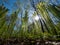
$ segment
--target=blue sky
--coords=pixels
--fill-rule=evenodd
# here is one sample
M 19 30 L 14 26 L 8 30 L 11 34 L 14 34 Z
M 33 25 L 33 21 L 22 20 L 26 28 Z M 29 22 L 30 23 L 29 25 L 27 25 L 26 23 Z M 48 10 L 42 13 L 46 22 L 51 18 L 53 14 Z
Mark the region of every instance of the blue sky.
M 26 8 L 28 4 L 29 6 L 30 4 L 30 9 L 28 10 L 30 10 L 29 13 L 32 14 L 30 12 L 33 12 L 33 8 L 32 8 L 30 3 L 29 0 L 0 0 L 0 4 L 4 4 L 4 6 L 10 10 L 8 14 L 9 14 L 17 9 L 18 9 L 19 6 L 21 8 L 22 8 L 23 12 L 25 9 L 23 8 Z M 56 4 L 56 5 L 60 4 L 60 0 L 55 0 L 57 1 L 51 0 L 50 1 L 50 3 Z M 16 3 L 19 2 L 17 3 L 19 4 L 17 8 L 16 4 L 15 6 L 15 2 Z M 37 0 L 33 0 L 35 1 L 36 4 L 37 2 Z M 46 1 L 48 0 L 44 0 Z
M 28 0 L 24 1 L 26 0 L 0 0 L 0 4 L 4 4 L 4 6 L 10 10 L 9 13 L 10 15 L 11 12 L 16 10 L 16 8 L 17 10 L 20 5 L 20 9 L 21 7 L 23 11 L 24 10 L 23 6 L 24 7 L 26 8 L 29 3 Z M 16 4 L 18 1 L 18 5 Z M 18 6 L 18 7 L 17 8 L 17 6 Z
M 4 4 L 4 6 L 8 8 L 8 9 L 12 9 L 14 1 L 15 3 L 16 1 L 17 0 L 12 0 L 4 1 L 6 0 L 2 1 L 4 0 L 0 0 L 0 2 Z
M 21 4 L 25 6 L 30 3 L 28 1 L 30 0 L 0 0 L 0 4 L 3 3 L 5 7 L 8 7 L 6 8 L 10 9 L 10 11 L 17 9 L 17 8 L 15 4 L 16 1 L 21 3 Z M 56 4 L 60 4 L 60 0 L 58 0 L 54 2 L 54 0 L 50 0 L 50 2 Z M 35 0 L 36 2 L 38 1 L 36 0 Z M 46 1 L 47 0 L 45 0 L 45 1 Z
M 17 9 L 18 9 L 18 7 L 14 4 L 18 2 L 19 5 L 17 5 L 21 7 L 20 8 L 22 8 L 24 12 L 25 9 L 23 9 L 27 7 L 27 5 L 30 5 L 30 8 L 29 15 L 33 15 L 30 13 L 33 13 L 33 8 L 32 8 L 30 3 L 29 0 L 0 0 L 0 4 L 2 4 L 3 3 L 5 7 L 9 9 L 9 11 L 10 9 L 9 14 Z M 56 5 L 60 4 L 60 0 L 55 0 L 57 1 L 51 0 L 50 1 L 50 3 L 56 4 Z M 37 0 L 33 0 L 35 1 L 36 4 L 37 2 Z M 44 0 L 46 1 L 48 0 Z

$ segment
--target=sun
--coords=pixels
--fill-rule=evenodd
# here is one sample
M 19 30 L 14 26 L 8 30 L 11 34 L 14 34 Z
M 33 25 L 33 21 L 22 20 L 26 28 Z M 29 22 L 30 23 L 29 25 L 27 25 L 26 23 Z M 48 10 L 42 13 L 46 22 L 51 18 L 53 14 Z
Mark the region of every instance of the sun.
M 37 15 L 33 18 L 38 21 L 39 19 L 39 17 Z

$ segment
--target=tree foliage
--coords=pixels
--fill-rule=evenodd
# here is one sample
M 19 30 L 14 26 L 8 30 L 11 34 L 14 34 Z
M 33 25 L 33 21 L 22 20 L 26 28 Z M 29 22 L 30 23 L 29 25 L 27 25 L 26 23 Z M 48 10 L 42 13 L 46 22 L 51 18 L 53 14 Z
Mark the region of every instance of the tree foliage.
M 0 6 L 0 37 L 4 38 L 17 37 L 26 38 L 30 38 L 34 39 L 39 38 L 44 39 L 49 38 L 49 40 L 51 36 L 52 38 L 56 35 L 60 35 L 60 27 L 59 29 L 60 23 L 60 10 L 59 6 L 53 5 L 55 4 L 51 5 L 49 4 L 48 6 L 47 3 L 43 2 L 40 2 L 35 5 L 33 0 L 32 0 L 31 5 L 34 9 L 35 12 L 37 12 L 33 14 L 33 16 L 37 15 L 39 18 L 39 20 L 38 21 L 34 20 L 33 19 L 33 23 L 30 25 L 28 25 L 28 21 L 29 17 L 28 19 L 29 14 L 28 16 L 29 10 L 28 9 L 24 10 L 25 12 L 23 15 L 22 12 L 21 13 L 19 9 L 17 11 L 13 12 L 12 13 L 10 16 L 7 16 L 7 13 L 9 10 L 3 6 Z M 18 18 L 18 13 L 20 12 L 21 14 L 21 20 L 18 20 L 22 22 L 21 23 L 18 31 L 18 29 L 16 30 L 14 30 L 15 25 L 16 27 L 16 22 Z M 49 13 L 50 11 L 53 15 L 54 16 L 59 20 L 59 22 L 55 24 L 54 23 L 52 19 L 51 20 L 51 15 Z M 34 18 L 35 17 L 33 17 L 33 18 Z M 41 18 L 40 19 L 40 17 L 41 17 Z

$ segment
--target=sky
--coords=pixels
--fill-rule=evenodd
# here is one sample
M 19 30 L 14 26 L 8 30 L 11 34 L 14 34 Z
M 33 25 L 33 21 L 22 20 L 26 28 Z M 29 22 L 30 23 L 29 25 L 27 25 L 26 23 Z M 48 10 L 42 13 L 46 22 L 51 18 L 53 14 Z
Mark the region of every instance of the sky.
M 30 0 L 0 0 L 0 5 L 3 4 L 4 4 L 5 7 L 9 9 L 9 13 L 8 14 L 12 13 L 14 11 L 19 8 L 20 8 L 24 11 L 25 9 L 23 8 L 26 8 L 28 4 L 30 6 L 29 13 L 31 16 L 34 11 L 34 9 L 32 7 L 30 2 L 28 1 Z M 59 4 L 60 6 L 60 0 L 55 0 L 57 1 L 51 0 L 50 0 L 50 4 L 51 3 L 58 5 Z M 35 4 L 36 3 L 40 1 L 34 0 Z M 49 0 L 44 0 L 46 2 Z M 23 13 L 24 13 L 25 12 L 23 12 Z
M 16 3 L 16 1 L 21 3 L 23 5 L 24 3 L 24 6 L 29 3 L 28 1 L 30 0 L 0 0 L 0 4 L 3 3 L 5 7 L 6 7 L 11 10 L 16 9 L 15 1 Z M 55 5 L 60 4 L 60 0 L 53 1 L 55 0 L 50 0 L 50 2 L 55 4 L 57 4 Z M 38 0 L 34 0 L 36 4 L 37 1 Z M 44 1 L 47 2 L 47 0 Z
M 0 1 L 0 2 L 4 4 L 4 6 L 11 10 L 13 6 L 13 3 L 17 1 L 15 0 L 7 0 L 9 1 L 3 0 L 5 1 L 1 0 Z
M 27 4 L 31 4 L 29 2 L 29 0 L 0 0 L 0 4 L 2 4 L 3 3 L 5 7 L 8 7 L 6 8 L 10 9 L 10 11 L 17 9 L 17 6 L 15 4 L 17 1 L 19 5 L 19 2 L 22 6 L 22 9 L 24 5 L 26 7 Z M 53 3 L 57 5 L 58 4 L 60 4 L 60 0 L 54 1 L 55 0 L 50 0 L 50 3 Z M 36 4 L 37 1 L 38 0 L 34 0 Z M 47 2 L 47 0 L 44 1 Z
M 30 6 L 29 13 L 29 17 L 31 17 L 34 11 L 34 9 L 32 7 L 30 2 L 28 1 L 30 0 L 0 0 L 0 4 L 4 4 L 5 7 L 9 9 L 9 13 L 8 14 L 12 13 L 14 11 L 19 8 L 21 8 L 23 11 L 24 14 L 24 11 L 28 4 Z M 57 1 L 51 0 L 50 0 L 50 4 L 51 3 L 58 5 L 59 4 L 60 6 L 60 0 L 55 0 Z M 40 1 L 34 0 L 35 4 L 36 3 Z M 46 2 L 49 0 L 44 0 Z M 17 2 L 18 2 L 18 3 L 17 4 Z M 20 14 L 19 13 L 19 15 L 20 15 Z

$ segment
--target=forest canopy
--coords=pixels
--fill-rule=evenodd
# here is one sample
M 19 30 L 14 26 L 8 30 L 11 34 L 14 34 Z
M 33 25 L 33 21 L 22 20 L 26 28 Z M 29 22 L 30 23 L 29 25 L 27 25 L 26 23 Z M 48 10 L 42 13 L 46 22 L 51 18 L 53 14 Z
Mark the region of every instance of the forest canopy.
M 17 38 L 18 36 L 18 38 L 27 39 L 25 38 L 30 39 L 35 39 L 48 40 L 59 40 L 60 39 L 59 35 L 60 37 L 60 26 L 59 28 L 60 24 L 60 0 L 0 0 L 1 4 L 0 2 L 0 38 L 7 38 L 5 39 L 13 37 Z M 52 39 L 51 38 L 52 36 Z

